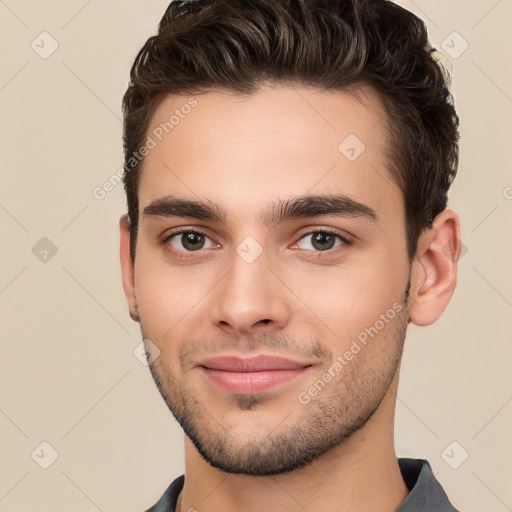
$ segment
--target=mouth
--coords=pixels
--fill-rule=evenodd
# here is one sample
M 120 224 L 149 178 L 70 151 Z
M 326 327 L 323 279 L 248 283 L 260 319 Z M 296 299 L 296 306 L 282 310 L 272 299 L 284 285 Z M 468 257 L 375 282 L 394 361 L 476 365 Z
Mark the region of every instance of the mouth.
M 294 361 L 286 358 L 264 355 L 260 355 L 246 359 L 234 356 L 225 356 L 208 359 L 203 361 L 197 365 L 208 381 L 217 387 L 230 392 L 240 394 L 250 394 L 261 393 L 281 385 L 293 382 L 306 373 L 313 365 L 307 362 Z

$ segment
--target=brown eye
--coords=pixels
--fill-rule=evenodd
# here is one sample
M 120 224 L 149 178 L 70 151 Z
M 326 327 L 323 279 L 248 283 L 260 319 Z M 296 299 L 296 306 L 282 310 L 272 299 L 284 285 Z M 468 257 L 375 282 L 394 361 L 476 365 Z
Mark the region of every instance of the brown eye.
M 315 249 L 320 250 L 328 250 L 333 248 L 336 241 L 335 236 L 329 233 L 318 232 L 314 234 L 311 240 L 312 245 Z
M 174 233 L 167 238 L 164 242 L 170 244 L 173 250 L 180 252 L 192 252 L 207 248 L 213 247 L 213 242 L 205 234 L 190 230 L 188 231 L 182 231 Z M 208 241 L 210 245 L 207 244 Z
M 204 235 L 194 233 L 181 234 L 181 242 L 184 248 L 191 251 L 198 250 L 204 247 L 205 239 Z
M 328 231 L 314 231 L 303 236 L 298 243 L 299 248 L 317 252 L 323 252 L 331 250 L 343 244 L 349 245 L 350 243 L 347 239 L 336 233 Z

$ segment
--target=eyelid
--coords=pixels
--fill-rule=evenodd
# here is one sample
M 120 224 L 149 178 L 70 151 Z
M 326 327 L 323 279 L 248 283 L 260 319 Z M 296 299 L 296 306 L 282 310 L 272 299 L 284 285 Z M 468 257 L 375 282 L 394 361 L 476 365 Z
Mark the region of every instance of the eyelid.
M 309 227 L 307 231 L 300 235 L 296 242 L 292 243 L 292 248 L 296 246 L 303 239 L 316 233 L 325 233 L 333 235 L 339 238 L 341 242 L 339 245 L 327 250 L 323 251 L 318 250 L 316 251 L 308 249 L 296 249 L 310 253 L 321 256 L 323 254 L 327 256 L 337 253 L 338 250 L 343 250 L 344 247 L 352 245 L 354 242 L 354 237 L 345 233 L 340 233 L 337 229 L 325 227 L 321 227 L 313 228 Z
M 163 238 L 163 243 L 174 237 L 178 235 L 189 234 L 191 233 L 203 236 L 209 239 L 213 242 L 212 238 L 206 232 L 196 228 L 176 228 L 176 231 L 170 231 L 165 234 Z
M 296 249 L 298 250 L 313 254 L 320 258 L 324 253 L 328 258 L 328 255 L 332 255 L 345 247 L 353 244 L 355 237 L 345 232 L 341 233 L 338 229 L 327 227 L 313 227 L 309 226 L 290 247 L 295 246 L 303 239 L 316 233 L 327 233 L 336 236 L 340 239 L 341 244 L 325 251 L 316 251 L 308 249 Z M 194 251 L 178 250 L 174 248 L 170 248 L 168 243 L 173 237 L 189 233 L 197 234 L 206 237 L 217 246 L 219 245 L 204 231 L 195 227 L 185 227 L 181 226 L 167 232 L 162 239 L 161 244 L 166 250 L 183 258 L 193 257 L 195 252 L 197 255 L 204 254 L 204 251 L 212 248 L 200 249 Z
M 300 240 L 306 236 L 316 233 L 328 233 L 339 237 L 347 243 L 351 243 L 354 241 L 355 237 L 351 235 L 344 231 L 342 232 L 335 228 L 328 227 L 324 227 L 318 226 L 320 227 L 311 227 L 305 228 L 308 230 L 303 232 L 300 236 L 298 240 Z

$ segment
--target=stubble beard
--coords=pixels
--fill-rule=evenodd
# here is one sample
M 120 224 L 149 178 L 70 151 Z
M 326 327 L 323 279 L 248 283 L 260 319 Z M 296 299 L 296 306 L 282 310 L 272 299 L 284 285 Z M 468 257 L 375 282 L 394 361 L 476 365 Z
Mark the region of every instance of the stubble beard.
M 402 305 L 403 309 L 393 320 L 392 326 L 385 332 L 382 340 L 371 340 L 309 404 L 300 404 L 295 394 L 289 408 L 281 407 L 273 429 L 260 435 L 255 434 L 251 436 L 232 425 L 223 424 L 211 406 L 198 398 L 199 394 L 189 390 L 183 380 L 176 379 L 162 364 L 161 357 L 150 363 L 149 367 L 157 388 L 175 418 L 202 457 L 213 467 L 227 473 L 260 476 L 274 475 L 289 472 L 305 466 L 348 439 L 365 425 L 381 404 L 399 367 L 408 324 L 409 281 Z M 266 406 L 268 399 L 265 395 L 255 394 L 251 395 L 232 395 L 232 406 L 251 415 L 258 415 L 258 411 Z M 371 343 L 383 343 L 387 350 L 384 354 L 372 351 Z M 261 346 L 275 346 L 270 333 L 259 339 L 270 341 Z M 304 389 L 312 385 L 324 372 L 320 372 L 309 382 L 304 384 Z M 316 349 L 321 352 L 324 345 L 317 340 Z M 141 329 L 144 336 L 141 317 Z

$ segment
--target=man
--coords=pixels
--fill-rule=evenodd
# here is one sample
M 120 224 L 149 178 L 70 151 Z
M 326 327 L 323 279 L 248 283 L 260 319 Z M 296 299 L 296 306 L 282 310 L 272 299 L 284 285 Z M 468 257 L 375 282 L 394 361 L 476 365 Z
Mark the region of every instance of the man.
M 461 231 L 457 214 L 447 208 L 447 193 L 458 165 L 458 121 L 443 69 L 436 63 L 422 20 L 386 0 L 201 0 L 170 3 L 156 34 L 148 40 L 135 60 L 124 102 L 125 185 L 129 213 L 120 219 L 123 284 L 131 317 L 140 324 L 152 375 L 159 391 L 185 433 L 185 474 L 174 481 L 150 511 L 304 511 L 455 511 L 425 459 L 396 459 L 393 426 L 401 357 L 408 324 L 430 325 L 440 317 L 454 292 Z

